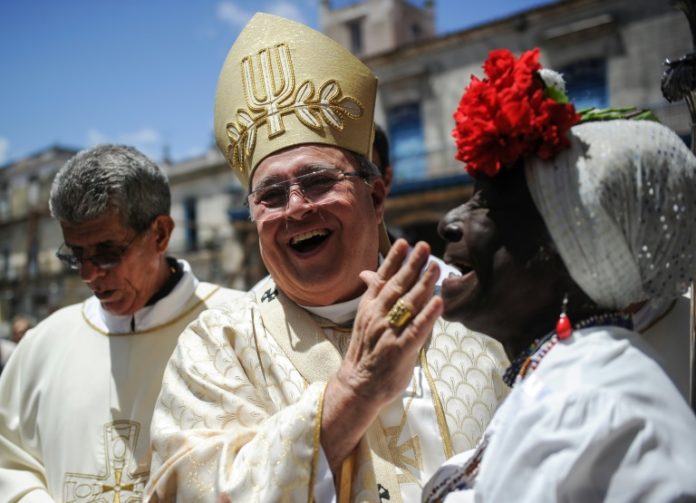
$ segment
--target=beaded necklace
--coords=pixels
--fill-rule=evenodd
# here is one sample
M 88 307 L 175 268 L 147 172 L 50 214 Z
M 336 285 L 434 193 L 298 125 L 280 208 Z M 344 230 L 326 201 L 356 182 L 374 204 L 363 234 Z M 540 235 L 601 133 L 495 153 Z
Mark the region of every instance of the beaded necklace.
M 504 373 L 503 380 L 508 386 L 513 387 L 516 383 L 520 381 L 531 371 L 535 370 L 541 361 L 558 342 L 559 338 L 555 329 L 544 336 L 534 340 L 530 346 L 514 358 L 510 366 Z M 579 330 L 585 328 L 596 326 L 607 326 L 609 325 L 618 326 L 631 330 L 633 326 L 631 315 L 618 312 L 612 312 L 592 316 L 573 324 L 573 330 Z

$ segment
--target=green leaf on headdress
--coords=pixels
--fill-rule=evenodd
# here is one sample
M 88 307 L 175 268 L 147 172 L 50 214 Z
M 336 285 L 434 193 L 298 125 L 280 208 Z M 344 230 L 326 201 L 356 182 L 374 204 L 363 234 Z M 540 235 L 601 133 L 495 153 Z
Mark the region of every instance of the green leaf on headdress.
M 596 121 L 604 121 L 621 119 L 628 120 L 649 120 L 659 122 L 658 118 L 651 110 L 643 109 L 638 109 L 634 107 L 618 108 L 607 108 L 601 109 L 592 107 L 578 111 L 581 117 L 581 123 Z
M 545 94 L 556 102 L 561 104 L 565 104 L 569 102 L 569 98 L 563 91 L 555 87 L 551 86 L 545 86 Z

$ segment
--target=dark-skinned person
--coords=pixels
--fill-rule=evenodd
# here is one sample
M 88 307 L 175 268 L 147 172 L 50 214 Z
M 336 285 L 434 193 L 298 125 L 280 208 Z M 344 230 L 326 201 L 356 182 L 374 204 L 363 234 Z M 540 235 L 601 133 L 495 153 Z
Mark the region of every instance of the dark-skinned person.
M 333 40 L 301 24 L 268 14 L 255 14 L 237 38 L 223 66 L 217 88 L 215 123 L 216 142 L 248 192 L 249 211 L 258 231 L 261 256 L 271 277 L 232 308 L 208 310 L 182 334 L 166 372 L 153 420 L 153 473 L 146 493 L 155 501 L 246 502 L 305 501 L 418 501 L 424 484 L 449 455 L 473 448 L 506 390 L 500 377 L 505 360 L 501 345 L 458 324 L 441 320 L 442 300 L 432 292 L 439 273 L 437 264 L 426 267 L 430 246 L 419 242 L 407 257 L 408 244 L 400 239 L 391 248 L 383 239 L 384 183 L 370 160 L 377 80 L 366 66 Z
M 472 78 L 455 113 L 457 154 L 476 181 L 472 200 L 450 211 L 440 222 L 439 231 L 448 243 L 444 257 L 464 274 L 443 282 L 444 316 L 490 335 L 501 342 L 512 362 L 504 377 L 513 389 L 496 413 L 476 449 L 450 459 L 427 485 L 423 502 L 486 502 L 693 501 L 696 496 L 696 418 L 641 336 L 632 330 L 630 308 L 650 299 L 672 299 L 682 294 L 696 271 L 696 159 L 674 132 L 652 120 L 591 120 L 632 114 L 611 110 L 581 116 L 567 100 L 561 75 L 540 67 L 537 48 L 516 57 L 508 50 L 494 50 L 484 64 L 485 79 Z
M 60 169 L 53 180 L 49 202 L 52 216 L 59 222 L 64 240 L 56 255 L 69 268 L 77 271 L 85 285 L 94 293 L 84 302 L 59 309 L 26 333 L 0 377 L 0 500 L 16 502 L 141 501 L 149 472 L 151 453 L 149 438 L 150 422 L 165 366 L 184 327 L 206 308 L 220 302 L 233 302 L 241 293 L 197 280 L 188 263 L 169 256 L 166 251 L 175 222 L 170 217 L 170 189 L 166 177 L 152 161 L 131 146 L 103 145 L 79 152 Z

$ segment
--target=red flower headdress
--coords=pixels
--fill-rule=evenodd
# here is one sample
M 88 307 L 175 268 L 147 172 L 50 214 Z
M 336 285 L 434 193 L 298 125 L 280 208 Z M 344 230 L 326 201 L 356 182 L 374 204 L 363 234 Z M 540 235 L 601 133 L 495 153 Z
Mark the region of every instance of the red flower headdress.
M 513 166 L 520 158 L 534 154 L 543 159 L 549 159 L 570 145 L 565 133 L 581 119 L 561 89 L 546 85 L 538 73 L 542 68 L 538 61 L 539 49 L 527 50 L 517 61 L 509 49 L 492 50 L 483 66 L 486 76 L 482 81 L 473 76 L 454 114 L 456 125 L 452 133 L 455 139 L 458 152 L 456 158 L 466 163 L 466 169 L 470 175 L 476 177 L 482 174 L 491 177 L 496 175 L 504 166 Z

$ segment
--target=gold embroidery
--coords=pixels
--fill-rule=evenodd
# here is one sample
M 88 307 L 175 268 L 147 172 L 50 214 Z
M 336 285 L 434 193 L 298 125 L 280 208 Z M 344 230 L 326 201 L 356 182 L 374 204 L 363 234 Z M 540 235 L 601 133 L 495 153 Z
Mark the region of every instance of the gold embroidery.
M 326 385 L 323 385 L 319 394 L 316 415 L 314 422 L 313 449 L 312 463 L 308 487 L 308 503 L 312 503 L 314 500 L 314 485 L 316 476 L 316 472 L 318 468 L 319 454 L 321 446 L 320 442 L 321 434 L 321 427 L 323 412 L 324 400 Z
M 400 484 L 408 482 L 417 482 L 417 478 L 410 472 L 409 466 L 418 471 L 422 471 L 422 458 L 420 440 L 416 435 L 399 444 L 399 440 L 407 423 L 409 409 L 413 400 L 417 393 L 417 382 L 413 377 L 413 390 L 405 406 L 399 425 L 390 427 L 383 428 L 384 434 L 387 440 L 387 447 L 391 458 L 394 464 L 404 471 L 396 477 Z
M 183 485 L 189 489 L 193 489 L 195 494 L 199 496 L 201 500 L 205 500 L 207 495 L 214 492 L 216 488 L 213 477 L 209 476 L 215 472 L 216 465 L 215 460 L 217 459 L 223 446 L 219 443 L 213 446 L 214 451 L 214 455 L 207 458 L 203 457 L 199 458 L 194 452 L 188 452 L 186 457 L 190 463 L 189 468 L 185 472 Z M 222 498 L 221 501 L 226 501 Z
M 135 488 L 135 484 L 131 483 L 122 485 L 122 476 L 123 472 L 121 468 L 116 468 L 114 471 L 115 476 L 114 478 L 115 480 L 114 485 L 107 485 L 109 484 L 102 485 L 102 493 L 114 492 L 113 503 L 121 503 L 121 491 L 127 491 L 132 492 Z
M 282 43 L 275 46 L 262 49 L 254 55 L 245 56 L 242 61 L 242 81 L 247 109 L 237 109 L 237 121 L 226 123 L 226 134 L 230 141 L 227 152 L 227 156 L 232 165 L 244 175 L 246 161 L 252 154 L 256 146 L 257 128 L 266 123 L 268 140 L 281 135 L 285 132 L 283 116 L 294 113 L 302 125 L 314 130 L 324 129 L 324 124 L 341 131 L 344 126 L 343 118 L 357 119 L 363 115 L 363 108 L 355 98 L 342 95 L 340 84 L 335 80 L 329 80 L 322 84 L 315 99 L 315 85 L 309 80 L 302 83 L 295 93 L 295 73 L 288 44 Z
M 132 457 L 137 445 L 140 423 L 128 420 L 119 420 L 104 425 L 105 462 L 106 472 L 100 475 L 77 473 L 65 473 L 63 497 L 66 502 L 90 502 L 94 501 L 107 502 L 107 495 L 112 494 L 111 503 L 133 503 L 142 501 L 143 494 L 149 471 L 133 473 L 139 467 Z
M 338 483 L 338 503 L 350 503 L 353 484 L 353 472 L 355 464 L 357 447 L 355 448 L 343 462 L 341 467 L 339 480 Z
M 344 358 L 347 352 L 350 343 L 352 332 L 352 327 L 348 328 L 344 328 L 333 325 L 328 325 L 326 322 L 322 323 L 320 317 L 318 320 L 315 316 L 315 322 L 316 320 L 323 331 L 326 337 L 338 351 L 342 358 Z
M 448 459 L 454 455 L 454 451 L 448 426 L 446 421 L 442 403 L 430 371 L 425 352 L 424 348 L 420 353 L 421 365 L 425 374 L 428 385 L 431 391 L 432 399 L 443 444 L 446 459 Z
M 245 98 L 248 105 L 253 112 L 262 113 L 266 111 L 268 134 L 269 139 L 282 134 L 285 130 L 282 120 L 282 116 L 279 112 L 279 105 L 291 95 L 295 86 L 295 76 L 289 49 L 286 44 L 280 44 L 273 48 L 264 48 L 258 52 L 258 63 L 260 67 L 262 76 L 260 83 L 263 89 L 258 89 L 252 65 L 252 55 L 242 59 L 242 69 Z M 270 54 L 273 50 L 276 57 L 276 68 L 280 83 L 276 82 L 275 75 L 272 68 Z M 240 118 L 244 112 L 238 111 Z
M 416 479 L 411 472 L 406 469 L 409 466 L 419 471 L 422 471 L 422 458 L 420 440 L 416 435 L 399 444 L 398 443 L 402 428 L 401 425 L 384 429 L 390 454 L 395 464 L 404 469 L 404 473 L 398 475 L 398 480 L 400 484 L 408 482 L 414 482 Z
M 501 345 L 494 340 L 471 331 L 460 325 L 439 320 L 433 330 L 433 336 L 427 346 L 427 365 L 423 365 L 429 385 L 433 391 L 432 395 L 436 408 L 439 429 L 445 443 L 447 457 L 451 456 L 451 452 L 460 452 L 475 447 L 498 404 L 504 396 L 504 392 L 500 384 L 502 371 L 508 364 Z

